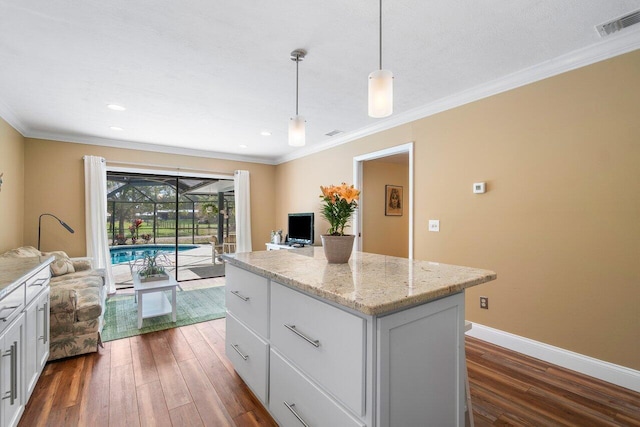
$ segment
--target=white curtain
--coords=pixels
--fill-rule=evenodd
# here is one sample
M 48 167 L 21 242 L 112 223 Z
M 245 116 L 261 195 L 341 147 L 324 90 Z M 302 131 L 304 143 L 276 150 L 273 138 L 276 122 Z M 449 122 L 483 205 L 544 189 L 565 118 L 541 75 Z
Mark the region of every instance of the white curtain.
M 112 294 L 116 291 L 114 278 L 111 266 L 111 260 L 108 241 L 106 222 L 107 206 L 107 196 L 106 163 L 104 158 L 93 156 L 84 156 L 85 182 L 85 215 L 87 256 L 93 258 L 94 268 L 101 268 L 105 270 L 105 283 L 108 294 Z
M 251 231 L 250 187 L 250 177 L 249 171 L 243 170 L 236 170 L 234 177 L 234 192 L 235 204 L 236 226 L 236 252 L 252 252 Z

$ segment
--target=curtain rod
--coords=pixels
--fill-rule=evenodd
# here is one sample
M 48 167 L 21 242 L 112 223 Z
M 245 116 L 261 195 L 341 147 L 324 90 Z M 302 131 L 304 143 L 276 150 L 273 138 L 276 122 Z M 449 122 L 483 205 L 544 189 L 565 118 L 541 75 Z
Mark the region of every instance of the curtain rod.
M 188 168 L 175 166 L 158 164 L 146 163 L 130 162 L 111 160 L 104 160 L 109 164 L 121 165 L 128 166 L 135 166 L 150 167 L 168 169 L 172 169 L 178 171 L 203 172 L 217 174 L 234 175 L 234 171 L 215 171 L 203 169 Z

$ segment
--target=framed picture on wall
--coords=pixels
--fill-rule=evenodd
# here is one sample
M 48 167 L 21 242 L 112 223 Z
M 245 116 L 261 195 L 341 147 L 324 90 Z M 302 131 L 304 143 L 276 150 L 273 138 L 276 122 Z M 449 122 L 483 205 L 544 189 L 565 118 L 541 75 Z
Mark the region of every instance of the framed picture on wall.
M 385 216 L 403 216 L 403 187 L 394 185 L 385 185 Z

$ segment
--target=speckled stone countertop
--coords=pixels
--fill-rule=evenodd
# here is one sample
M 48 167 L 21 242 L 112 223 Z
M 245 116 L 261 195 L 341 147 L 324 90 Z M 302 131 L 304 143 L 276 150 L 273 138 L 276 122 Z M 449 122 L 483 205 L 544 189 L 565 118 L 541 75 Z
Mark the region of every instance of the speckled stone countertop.
M 359 252 L 354 252 L 348 264 L 329 264 L 324 256 L 323 247 L 308 247 L 300 249 L 243 253 L 222 256 L 228 263 L 281 283 L 366 314 L 378 316 L 419 305 L 430 301 L 460 292 L 466 288 L 497 279 L 496 272 L 487 270 Z
M 31 257 L 9 258 L 0 258 L 0 299 L 9 293 L 37 271 L 48 265 L 55 259 L 52 255 L 45 257 Z

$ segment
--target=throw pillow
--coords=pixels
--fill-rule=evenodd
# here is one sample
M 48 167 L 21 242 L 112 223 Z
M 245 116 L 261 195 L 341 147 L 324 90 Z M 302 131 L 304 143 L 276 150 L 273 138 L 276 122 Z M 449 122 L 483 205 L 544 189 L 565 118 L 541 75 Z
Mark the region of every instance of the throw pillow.
M 74 273 L 75 271 L 73 263 L 66 253 L 62 251 L 52 251 L 54 252 L 43 253 L 43 255 L 48 256 L 54 256 L 54 260 L 50 266 L 52 276 L 58 276 L 70 273 Z

